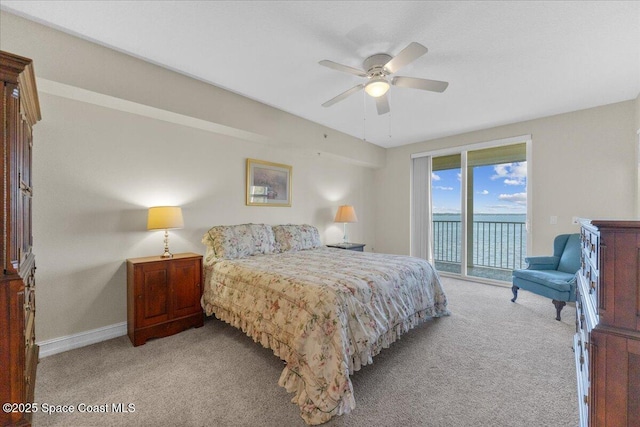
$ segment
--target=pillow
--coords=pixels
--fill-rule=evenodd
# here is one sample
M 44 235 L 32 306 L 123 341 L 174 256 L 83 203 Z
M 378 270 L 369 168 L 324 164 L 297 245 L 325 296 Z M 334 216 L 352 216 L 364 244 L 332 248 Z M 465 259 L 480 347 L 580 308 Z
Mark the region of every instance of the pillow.
M 276 248 L 279 252 L 305 250 L 321 247 L 320 237 L 317 228 L 308 224 L 296 225 L 289 224 L 287 225 L 281 225 L 273 226 L 273 232 L 276 244 Z
M 203 237 L 202 243 L 206 245 L 212 251 L 215 258 L 230 259 L 242 258 L 257 254 L 267 254 L 275 252 L 275 243 L 273 231 L 271 226 L 263 224 L 240 224 L 242 225 L 220 226 L 212 227 Z

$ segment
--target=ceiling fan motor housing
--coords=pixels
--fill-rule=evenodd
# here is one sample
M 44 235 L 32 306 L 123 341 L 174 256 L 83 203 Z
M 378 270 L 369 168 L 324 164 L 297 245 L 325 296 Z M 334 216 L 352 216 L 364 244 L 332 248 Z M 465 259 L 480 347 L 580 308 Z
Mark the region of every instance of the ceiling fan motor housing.
M 371 78 L 375 76 L 385 76 L 390 74 L 384 70 L 384 66 L 393 58 L 387 54 L 376 54 L 371 56 L 364 60 L 363 65 L 364 70 L 366 70 L 368 77 Z

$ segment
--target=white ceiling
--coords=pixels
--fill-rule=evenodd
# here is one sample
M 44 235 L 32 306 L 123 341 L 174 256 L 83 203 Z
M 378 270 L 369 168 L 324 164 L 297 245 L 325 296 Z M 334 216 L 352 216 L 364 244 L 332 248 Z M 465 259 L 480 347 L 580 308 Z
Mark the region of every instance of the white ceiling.
M 299 1 L 20 1 L 0 0 L 2 9 L 197 78 L 386 148 L 635 98 L 640 93 L 640 2 L 554 1 L 429 2 L 407 1 Z M 362 78 L 320 66 L 322 58 L 361 69 L 366 57 L 379 52 L 394 55 L 414 40 L 429 48 L 428 53 L 395 74 L 448 81 L 450 86 L 442 94 L 392 86 L 389 96 L 392 113 L 378 117 L 374 101 L 362 91 L 327 109 L 320 104 L 361 82 Z

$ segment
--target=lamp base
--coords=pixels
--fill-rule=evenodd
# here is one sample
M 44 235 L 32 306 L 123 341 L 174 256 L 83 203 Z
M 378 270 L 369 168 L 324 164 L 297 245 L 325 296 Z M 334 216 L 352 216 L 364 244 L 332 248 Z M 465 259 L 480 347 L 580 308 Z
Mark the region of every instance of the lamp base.
M 348 241 L 347 228 L 347 224 L 345 223 L 343 223 L 343 244 L 347 245 L 349 243 Z
M 164 243 L 165 247 L 164 248 L 164 252 L 162 256 L 161 254 L 161 258 L 172 258 L 173 256 L 173 254 L 169 252 L 169 237 L 168 230 L 165 230 L 165 234 Z

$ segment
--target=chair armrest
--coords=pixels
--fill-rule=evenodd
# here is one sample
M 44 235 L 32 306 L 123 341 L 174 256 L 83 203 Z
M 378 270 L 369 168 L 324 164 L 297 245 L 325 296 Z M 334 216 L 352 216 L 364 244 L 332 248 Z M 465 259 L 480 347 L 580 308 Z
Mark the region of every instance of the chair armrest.
M 559 261 L 559 257 L 555 256 L 534 256 L 532 257 L 526 257 L 525 260 L 528 264 L 527 269 L 534 270 L 554 270 L 557 268 Z

